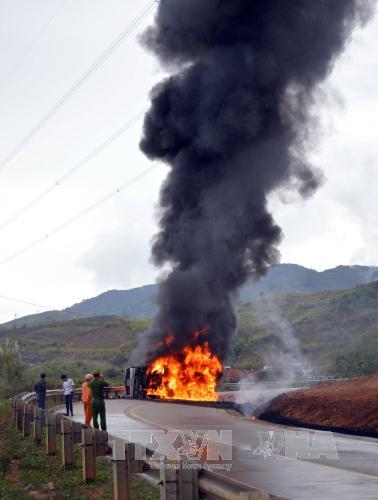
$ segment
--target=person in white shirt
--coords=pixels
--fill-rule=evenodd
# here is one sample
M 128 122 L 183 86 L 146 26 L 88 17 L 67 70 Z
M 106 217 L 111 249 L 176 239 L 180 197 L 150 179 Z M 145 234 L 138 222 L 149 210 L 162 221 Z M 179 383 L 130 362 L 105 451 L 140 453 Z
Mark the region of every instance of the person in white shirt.
M 63 384 L 63 389 L 64 397 L 66 408 L 66 412 L 65 416 L 69 416 L 69 415 L 73 416 L 73 400 L 74 386 L 74 382 L 70 377 L 69 379 L 65 374 L 61 375 L 61 379 Z

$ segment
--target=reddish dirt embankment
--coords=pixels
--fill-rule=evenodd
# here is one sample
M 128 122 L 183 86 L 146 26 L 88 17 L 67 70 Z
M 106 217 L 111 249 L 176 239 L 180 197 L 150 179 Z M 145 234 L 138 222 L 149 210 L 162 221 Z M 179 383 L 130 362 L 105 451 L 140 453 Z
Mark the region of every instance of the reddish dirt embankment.
M 378 437 L 378 375 L 366 377 L 361 377 L 348 380 L 320 385 L 313 388 L 299 390 L 284 394 L 274 399 L 269 407 L 265 409 L 260 418 L 273 422 L 291 425 L 296 425 L 369 436 Z

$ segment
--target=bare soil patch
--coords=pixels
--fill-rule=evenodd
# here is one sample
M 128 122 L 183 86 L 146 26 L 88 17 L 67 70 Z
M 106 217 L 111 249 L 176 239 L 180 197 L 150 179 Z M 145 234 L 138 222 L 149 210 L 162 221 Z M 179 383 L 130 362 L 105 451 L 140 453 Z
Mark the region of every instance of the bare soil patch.
M 360 377 L 349 380 L 320 385 L 312 388 L 298 390 L 278 396 L 261 414 L 260 418 L 273 422 L 291 425 L 296 425 L 375 437 L 378 437 L 378 375 L 366 377 Z

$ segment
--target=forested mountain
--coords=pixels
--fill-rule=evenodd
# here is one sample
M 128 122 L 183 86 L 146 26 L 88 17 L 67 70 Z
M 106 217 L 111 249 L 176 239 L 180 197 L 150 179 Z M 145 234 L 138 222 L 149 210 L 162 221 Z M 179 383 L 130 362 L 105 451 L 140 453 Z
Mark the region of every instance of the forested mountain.
M 252 281 L 241 288 L 237 302 L 241 304 L 253 302 L 278 293 L 309 293 L 324 290 L 332 290 L 349 288 L 362 284 L 371 282 L 378 279 L 378 267 L 358 266 L 341 266 L 321 272 L 293 264 L 281 264 L 269 269 L 267 275 L 258 281 Z M 19 318 L 1 326 L 12 326 L 17 327 L 42 325 L 57 321 L 73 319 L 80 317 L 111 315 L 127 316 L 133 318 L 151 318 L 156 310 L 154 299 L 156 295 L 158 285 L 148 285 L 128 290 L 109 290 L 95 297 L 84 300 L 62 311 L 52 311 Z
M 312 293 L 301 293 L 277 294 L 239 307 L 239 328 L 227 363 L 237 368 L 260 370 L 264 364 L 277 360 L 283 361 L 289 372 L 291 363 L 297 360 L 310 364 L 318 371 L 340 375 L 357 375 L 378 372 L 378 280 L 369 284 L 341 290 L 329 290 Z M 149 327 L 149 320 L 134 319 L 118 316 L 96 316 L 66 321 L 59 321 L 46 325 L 19 328 L 3 327 L 0 331 L 0 344 L 7 338 L 18 340 L 21 344 L 25 360 L 42 368 L 51 367 L 52 372 L 65 368 L 83 373 L 98 366 L 115 371 L 124 367 L 132 349 L 136 344 L 138 335 Z

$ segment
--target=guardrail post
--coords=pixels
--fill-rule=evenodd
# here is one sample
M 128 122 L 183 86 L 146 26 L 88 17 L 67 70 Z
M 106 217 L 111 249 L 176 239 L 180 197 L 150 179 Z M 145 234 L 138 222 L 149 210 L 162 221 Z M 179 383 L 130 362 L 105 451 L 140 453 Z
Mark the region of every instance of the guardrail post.
M 62 448 L 62 461 L 63 465 L 66 469 L 72 467 L 74 462 L 73 441 L 73 423 L 70 419 L 63 418 L 61 421 Z
M 162 467 L 160 470 L 160 500 L 174 500 L 178 499 L 178 471 L 173 468 L 173 464 L 168 462 L 165 460 L 161 463 Z
M 198 469 L 194 468 L 190 468 L 191 463 L 187 462 L 181 462 L 179 472 L 179 483 L 180 499 L 188 499 L 199 500 L 198 477 Z
M 56 429 L 56 435 L 61 435 L 62 433 L 62 422 L 64 418 L 64 414 L 60 413 L 56 413 L 55 415 Z
M 23 420 L 24 408 L 25 404 L 23 401 L 19 401 L 17 407 L 17 429 L 21 431 L 23 428 Z
M 23 436 L 29 436 L 30 434 L 31 425 L 32 417 L 32 407 L 31 405 L 27 403 L 24 407 L 23 420 Z
M 95 438 L 95 434 L 92 429 L 88 428 L 82 429 L 82 452 L 83 474 L 83 478 L 85 482 L 95 481 L 96 477 L 96 459 Z
M 188 462 L 172 462 L 164 460 L 162 463 L 162 467 L 160 470 L 160 479 L 161 483 L 160 488 L 160 500 L 198 500 L 198 470 L 189 468 Z
M 113 439 L 113 446 L 112 450 L 113 454 L 112 458 L 113 466 L 114 500 L 127 500 L 131 499 L 130 480 L 130 475 L 129 460 L 127 460 L 127 449 L 129 450 L 130 445 L 121 439 Z
M 17 400 L 13 398 L 12 399 L 12 420 L 15 425 L 17 412 L 16 408 Z
M 106 431 L 102 431 L 98 429 L 94 429 L 95 439 L 95 449 L 96 457 L 101 456 L 105 456 L 107 453 L 108 438 L 108 434 Z
M 84 427 L 84 425 L 80 422 L 72 421 L 73 429 L 73 442 L 74 444 L 78 444 L 82 443 L 82 431 Z
M 16 399 L 14 400 L 13 415 L 13 422 L 15 427 L 17 428 L 18 409 L 18 405 L 19 401 Z
M 56 455 L 56 420 L 54 412 L 49 411 L 45 413 L 47 417 L 46 430 L 46 450 L 49 456 L 50 455 Z
M 136 450 L 141 448 L 141 445 L 137 443 L 127 443 L 125 450 L 126 450 L 126 459 L 128 463 L 128 467 L 130 471 L 131 474 L 140 473 L 142 473 L 144 469 L 144 461 L 139 459 L 136 459 Z M 141 456 L 144 454 L 140 451 L 139 456 Z
M 43 412 L 40 408 L 35 406 L 34 408 L 33 429 L 33 436 L 34 442 L 38 447 L 41 443 L 42 439 L 42 422 Z

